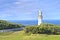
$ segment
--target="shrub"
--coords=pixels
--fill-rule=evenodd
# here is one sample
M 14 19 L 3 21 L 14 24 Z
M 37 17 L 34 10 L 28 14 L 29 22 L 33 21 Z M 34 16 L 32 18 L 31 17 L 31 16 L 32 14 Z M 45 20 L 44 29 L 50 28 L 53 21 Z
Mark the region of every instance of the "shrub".
M 30 27 L 26 27 L 25 30 L 26 33 L 30 33 L 28 32 L 35 34 L 60 34 L 60 27 L 50 24 L 41 24 L 40 26 L 36 27 L 32 26 Z
M 25 30 L 26 33 L 32 32 L 31 33 L 35 32 L 32 30 L 36 29 L 36 28 L 32 26 L 33 27 L 26 27 Z

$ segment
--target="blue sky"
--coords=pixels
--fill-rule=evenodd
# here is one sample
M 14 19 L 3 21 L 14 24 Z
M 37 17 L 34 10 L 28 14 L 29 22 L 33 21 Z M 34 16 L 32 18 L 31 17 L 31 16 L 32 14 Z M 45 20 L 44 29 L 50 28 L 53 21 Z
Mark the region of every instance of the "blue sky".
M 38 10 L 41 10 L 42 11 L 43 19 L 46 20 L 60 20 L 60 0 L 0 0 L 0 19 L 5 20 L 37 20 L 38 14 Z

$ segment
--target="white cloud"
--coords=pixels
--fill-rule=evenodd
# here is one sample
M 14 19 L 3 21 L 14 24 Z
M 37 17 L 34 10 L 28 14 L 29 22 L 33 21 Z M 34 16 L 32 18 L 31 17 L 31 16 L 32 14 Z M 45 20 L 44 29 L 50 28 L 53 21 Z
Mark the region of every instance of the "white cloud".
M 13 2 L 13 4 L 21 4 L 21 2 Z

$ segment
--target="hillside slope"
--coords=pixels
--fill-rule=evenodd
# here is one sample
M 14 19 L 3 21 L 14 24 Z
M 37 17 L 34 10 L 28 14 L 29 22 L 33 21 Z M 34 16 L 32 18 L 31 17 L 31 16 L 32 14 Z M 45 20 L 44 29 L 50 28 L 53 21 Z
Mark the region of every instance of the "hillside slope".
M 0 20 L 0 30 L 3 29 L 9 29 L 16 28 L 25 27 L 23 25 L 14 23 L 8 22 L 4 20 Z
M 60 35 L 52 35 L 40 34 L 34 34 L 28 35 L 30 34 L 25 34 L 24 31 L 19 31 L 12 33 L 13 32 L 7 33 L 0 33 L 0 40 L 60 40 Z

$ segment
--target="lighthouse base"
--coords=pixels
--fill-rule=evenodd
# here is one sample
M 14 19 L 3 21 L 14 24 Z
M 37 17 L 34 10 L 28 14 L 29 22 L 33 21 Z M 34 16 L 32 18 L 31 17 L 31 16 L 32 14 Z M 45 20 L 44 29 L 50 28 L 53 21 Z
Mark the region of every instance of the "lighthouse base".
M 40 19 L 38 19 L 38 24 L 39 26 L 42 22 L 42 20 Z

